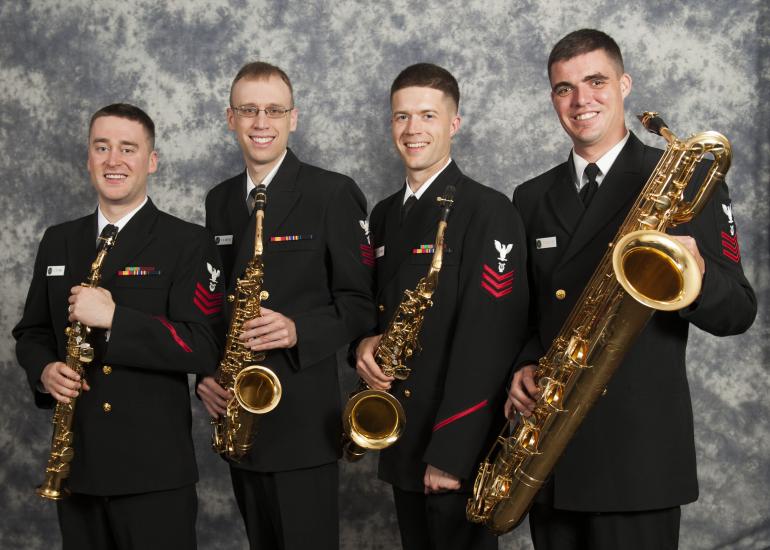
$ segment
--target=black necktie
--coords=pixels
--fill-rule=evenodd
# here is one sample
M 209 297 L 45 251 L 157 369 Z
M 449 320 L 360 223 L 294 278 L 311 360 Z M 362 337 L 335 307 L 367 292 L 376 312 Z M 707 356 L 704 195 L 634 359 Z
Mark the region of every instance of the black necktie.
M 255 207 L 257 189 L 254 186 L 249 193 L 247 200 L 247 206 L 250 217 L 253 212 Z
M 587 208 L 598 190 L 598 186 L 596 178 L 600 171 L 598 166 L 594 163 L 590 163 L 586 167 L 584 172 L 588 178 L 588 182 L 584 185 L 579 194 L 580 198 L 583 203 L 585 208 Z
M 410 195 L 402 206 L 401 211 L 401 224 L 403 225 L 411 209 L 418 200 L 415 195 Z

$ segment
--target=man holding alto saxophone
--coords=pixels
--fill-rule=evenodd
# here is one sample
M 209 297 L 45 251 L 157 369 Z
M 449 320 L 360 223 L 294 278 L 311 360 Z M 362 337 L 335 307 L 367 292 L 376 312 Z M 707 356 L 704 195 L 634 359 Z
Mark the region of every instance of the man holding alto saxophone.
M 236 411 L 255 426 L 246 455 L 229 459 L 233 488 L 252 549 L 336 549 L 339 545 L 338 514 L 338 460 L 341 450 L 341 417 L 336 352 L 375 326 L 375 315 L 371 291 L 373 255 L 367 239 L 365 198 L 353 179 L 303 163 L 287 148 L 289 136 L 297 127 L 298 115 L 290 79 L 282 69 L 262 61 L 245 64 L 233 80 L 227 116 L 228 126 L 235 134 L 244 157 L 245 171 L 211 189 L 206 200 L 206 224 L 213 233 L 224 261 L 224 276 L 231 292 L 248 277 L 248 264 L 255 256 L 256 231 L 262 221 L 263 246 L 260 258 L 263 265 L 261 315 L 245 320 L 240 340 L 252 351 L 266 354 L 259 364 L 271 370 L 281 387 L 280 399 L 275 408 L 253 418 Z M 199 383 L 197 391 L 211 417 L 226 416 L 234 396 L 209 376 Z M 235 305 L 229 307 L 231 315 L 244 313 Z M 237 346 L 232 346 L 232 355 L 238 355 Z
M 422 63 L 405 68 L 393 82 L 390 94 L 392 139 L 405 167 L 406 179 L 397 192 L 380 202 L 372 211 L 370 222 L 372 244 L 375 250 L 379 335 L 363 339 L 357 349 L 357 372 L 372 389 L 388 390 L 402 403 L 406 418 L 404 433 L 392 446 L 380 452 L 379 478 L 392 484 L 403 549 L 497 549 L 497 537 L 465 520 L 465 506 L 476 464 L 501 424 L 500 410 L 505 394 L 504 385 L 512 363 L 526 335 L 528 297 L 523 230 L 519 217 L 508 200 L 499 193 L 466 177 L 450 156 L 451 140 L 460 127 L 458 82 L 447 70 L 432 64 Z M 373 355 L 406 290 L 413 289 L 432 267 L 433 246 L 446 201 L 438 202 L 452 185 L 454 189 L 444 237 L 443 258 L 431 307 L 426 311 L 418 339 L 421 344 L 406 365 L 411 371 L 404 380 L 386 376 Z
M 721 182 L 698 217 L 669 231 L 693 256 L 700 293 L 692 304 L 678 311 L 655 312 L 624 358 L 605 389 L 583 421 L 530 510 L 530 526 L 536 550 L 565 550 L 656 549 L 677 548 L 681 505 L 698 499 L 692 411 L 684 364 L 689 323 L 718 336 L 745 332 L 756 315 L 756 298 L 742 271 L 732 206 L 726 185 Z M 525 222 L 529 252 L 533 334 L 519 356 L 505 410 L 513 417 L 514 410 L 529 418 L 541 391 L 533 378 L 538 359 L 543 356 L 574 306 L 661 157 L 661 151 L 644 145 L 625 125 L 624 100 L 631 91 L 631 77 L 625 73 L 620 49 L 612 38 L 598 30 L 584 29 L 570 33 L 553 46 L 548 63 L 552 104 L 574 147 L 568 161 L 517 187 L 513 199 Z M 696 175 L 684 195 L 690 201 L 703 177 Z M 574 410 L 575 400 L 564 406 Z
M 49 459 L 46 480 L 37 494 L 56 500 L 64 550 L 192 549 L 196 548 L 197 472 L 190 429 L 191 417 L 187 373 L 209 374 L 219 353 L 217 339 L 221 317 L 222 280 L 213 274 L 221 270 L 213 241 L 204 229 L 159 211 L 147 196 L 147 176 L 157 170 L 158 158 L 154 148 L 154 123 L 144 111 L 129 104 L 113 104 L 96 111 L 90 122 L 87 167 L 98 198 L 98 209 L 88 216 L 48 228 L 40 244 L 23 316 L 13 331 L 19 363 L 25 370 L 38 407 L 51 407 L 57 400 L 54 448 Z M 206 309 L 197 304 L 202 288 L 213 303 Z M 117 238 L 107 251 L 104 237 L 117 231 Z M 83 362 L 85 379 L 67 364 L 79 368 Z M 92 263 L 98 245 L 99 261 Z

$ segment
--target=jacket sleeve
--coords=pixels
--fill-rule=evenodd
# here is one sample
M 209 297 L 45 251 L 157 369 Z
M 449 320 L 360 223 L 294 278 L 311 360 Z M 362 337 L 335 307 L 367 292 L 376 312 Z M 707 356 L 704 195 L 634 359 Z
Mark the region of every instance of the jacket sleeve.
M 738 231 L 727 186 L 723 183 L 718 186 L 709 202 L 699 216 L 678 232 L 685 234 L 689 233 L 696 241 L 699 250 L 705 262 L 705 272 L 702 282 L 701 294 L 691 306 L 680 311 L 680 316 L 705 331 L 718 336 L 724 336 L 743 333 L 752 325 L 757 312 L 757 303 L 755 294 L 743 272 L 738 237 Z
M 295 368 L 304 368 L 332 355 L 338 350 L 373 328 L 376 324 L 376 315 L 373 297 L 373 272 L 374 258 L 366 227 L 366 200 L 359 188 L 352 180 L 346 178 L 330 201 L 324 218 L 327 252 L 327 273 L 332 301 L 327 305 L 293 316 L 297 334 L 297 344 L 288 354 Z
M 27 295 L 22 318 L 12 331 L 13 336 L 16 340 L 16 353 L 19 364 L 25 369 L 28 383 L 34 394 L 36 406 L 43 408 L 51 408 L 55 403 L 53 397 L 46 393 L 39 391 L 40 377 L 45 366 L 52 362 L 65 360 L 58 355 L 58 344 L 50 312 L 48 287 L 46 279 L 46 258 L 45 252 L 51 245 L 51 230 L 47 230 L 39 246 L 33 270 L 33 278 Z
M 221 348 L 221 336 L 224 332 L 223 310 L 224 288 L 221 263 L 212 238 L 208 232 L 202 228 L 178 244 L 184 248 L 174 269 L 174 276 L 169 292 L 165 315 L 153 315 L 131 308 L 129 304 L 117 304 L 104 361 L 133 367 L 208 375 L 215 371 Z
M 526 335 L 527 327 L 528 293 L 526 266 L 526 250 L 522 222 L 508 200 L 496 194 L 478 206 L 464 238 L 460 272 L 460 292 L 456 321 L 443 392 L 429 443 L 423 457 L 424 462 L 466 480 L 471 476 L 495 420 L 502 420 L 501 402 L 505 392 L 504 386 L 513 361 Z

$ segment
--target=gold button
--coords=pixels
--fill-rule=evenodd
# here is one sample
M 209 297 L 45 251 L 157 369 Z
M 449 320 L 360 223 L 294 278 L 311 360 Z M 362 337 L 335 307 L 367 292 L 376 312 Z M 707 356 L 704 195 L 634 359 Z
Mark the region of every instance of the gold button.
M 111 374 L 112 370 L 112 367 L 108 365 L 104 365 L 102 370 L 105 375 L 107 375 Z
M 405 389 L 403 392 L 404 396 L 408 398 L 411 397 L 411 391 L 409 389 Z
M 566 291 L 562 289 L 558 289 L 555 294 L 556 298 L 559 300 L 563 300 L 566 296 Z
M 385 306 L 382 304 L 381 303 L 378 307 L 378 308 L 380 312 L 384 312 L 385 310 Z
M 112 409 L 112 407 L 110 403 L 106 402 L 103 405 L 103 409 L 105 413 L 109 413 Z

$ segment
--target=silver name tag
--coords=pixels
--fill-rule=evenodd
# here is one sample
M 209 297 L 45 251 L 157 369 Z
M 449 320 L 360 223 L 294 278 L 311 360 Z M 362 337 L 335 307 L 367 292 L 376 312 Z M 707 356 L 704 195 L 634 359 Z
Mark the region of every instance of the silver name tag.
M 48 266 L 47 269 L 46 274 L 48 277 L 57 276 L 63 276 L 65 271 L 65 265 L 57 265 L 55 266 Z
M 231 245 L 233 242 L 233 235 L 218 235 L 214 237 L 215 241 L 215 244 L 219 246 L 227 245 Z
M 536 248 L 538 249 L 553 248 L 557 246 L 557 241 L 555 235 L 550 237 L 545 237 L 539 238 L 535 240 Z

